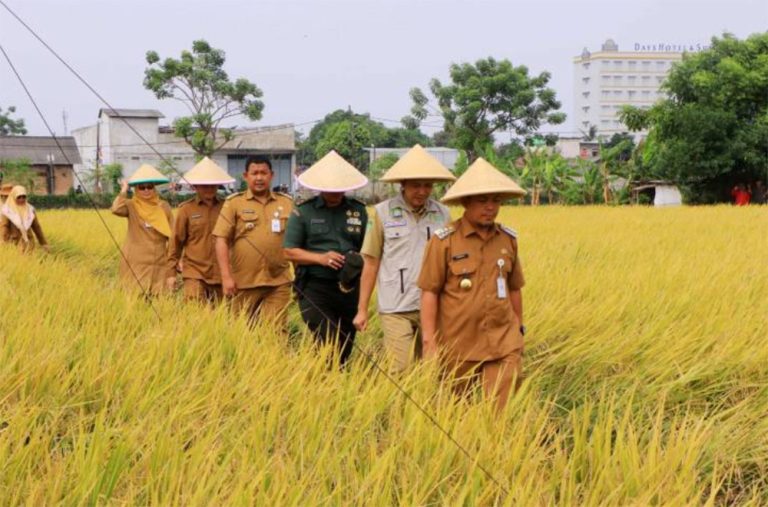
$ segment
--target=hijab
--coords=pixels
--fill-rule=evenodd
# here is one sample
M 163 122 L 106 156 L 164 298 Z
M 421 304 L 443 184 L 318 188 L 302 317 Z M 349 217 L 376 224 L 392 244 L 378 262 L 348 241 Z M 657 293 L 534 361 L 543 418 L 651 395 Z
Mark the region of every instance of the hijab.
M 20 196 L 27 196 L 27 190 L 22 186 L 16 184 L 11 191 L 6 201 L 0 209 L 0 212 L 10 220 L 20 231 L 24 242 L 29 242 L 28 231 L 34 222 L 35 216 L 34 207 L 25 201 L 23 204 L 18 204 L 15 199 Z

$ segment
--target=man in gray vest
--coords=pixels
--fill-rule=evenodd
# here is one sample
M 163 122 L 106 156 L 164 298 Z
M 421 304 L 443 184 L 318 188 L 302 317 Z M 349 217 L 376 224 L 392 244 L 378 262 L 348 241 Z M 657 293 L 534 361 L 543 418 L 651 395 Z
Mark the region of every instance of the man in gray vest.
M 450 221 L 450 214 L 445 206 L 430 198 L 434 183 L 440 181 L 452 181 L 456 178 L 436 159 L 420 146 L 416 145 L 391 167 L 379 181 L 401 183 L 401 194 L 376 205 L 361 251 L 364 260 L 357 314 L 352 322 L 358 330 L 364 331 L 368 323 L 368 307 L 374 287 L 378 281 L 378 306 L 385 347 L 391 358 L 393 370 L 399 372 L 407 369 L 415 357 L 421 357 L 421 342 L 419 305 L 421 292 L 417 285 L 422 258 L 426 245 L 432 234 Z

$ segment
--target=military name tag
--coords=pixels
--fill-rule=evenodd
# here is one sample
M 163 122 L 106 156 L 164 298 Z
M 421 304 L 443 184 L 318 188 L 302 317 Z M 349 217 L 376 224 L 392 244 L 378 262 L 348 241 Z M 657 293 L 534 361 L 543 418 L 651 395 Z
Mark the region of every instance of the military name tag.
M 383 224 L 385 228 L 398 227 L 407 225 L 407 224 L 406 220 L 402 219 L 404 220 L 391 221 L 387 221 Z
M 279 219 L 277 218 L 276 218 L 271 221 L 271 230 L 273 233 L 277 233 L 281 232 L 281 224 Z
M 190 216 L 190 219 L 194 219 L 201 218 L 202 216 L 202 214 L 194 214 Z

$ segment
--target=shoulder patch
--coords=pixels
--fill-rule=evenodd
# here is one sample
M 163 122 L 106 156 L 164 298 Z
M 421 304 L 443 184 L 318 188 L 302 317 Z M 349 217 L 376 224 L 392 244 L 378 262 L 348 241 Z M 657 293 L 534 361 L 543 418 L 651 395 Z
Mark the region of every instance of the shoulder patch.
M 455 230 L 453 226 L 447 226 L 442 228 L 438 229 L 434 232 L 435 236 L 442 240 L 446 238 L 456 231 Z
M 512 237 L 516 239 L 517 239 L 518 235 L 517 231 L 504 225 L 500 225 L 500 229 Z
M 245 194 L 245 192 L 237 192 L 232 194 L 226 197 L 226 200 L 229 200 L 234 198 L 238 196 L 241 196 Z
M 306 199 L 297 199 L 295 203 L 295 206 L 302 206 L 309 203 L 314 202 L 317 198 L 317 196 L 313 196 Z

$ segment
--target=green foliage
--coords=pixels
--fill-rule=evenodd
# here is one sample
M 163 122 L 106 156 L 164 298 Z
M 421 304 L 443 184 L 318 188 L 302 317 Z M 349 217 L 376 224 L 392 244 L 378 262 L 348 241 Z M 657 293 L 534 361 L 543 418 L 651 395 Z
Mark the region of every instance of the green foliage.
M 368 162 L 368 156 L 363 150 L 372 146 L 390 148 L 409 148 L 416 144 L 429 147 L 433 144 L 430 138 L 417 129 L 401 128 L 388 128 L 380 122 L 371 119 L 370 114 L 360 114 L 349 110 L 337 110 L 327 115 L 311 129 L 306 139 L 299 133 L 297 137 L 297 163 L 304 165 L 310 165 L 323 156 L 332 148 L 359 168 L 366 169 Z
M 369 177 L 373 180 L 377 180 L 400 159 L 396 153 L 386 153 L 372 162 L 369 171 Z
M 31 161 L 27 159 L 14 159 L 10 160 L 0 160 L 0 183 L 11 183 L 15 185 L 23 185 L 30 194 L 34 194 L 37 180 L 37 175 L 31 166 Z
M 445 132 L 449 135 L 453 146 L 466 151 L 472 162 L 486 145 L 493 144 L 496 133 L 511 132 L 523 137 L 529 136 L 545 124 L 561 124 L 565 119 L 565 114 L 557 111 L 560 107 L 553 90 L 547 87 L 550 77 L 548 71 L 531 77 L 526 66 L 513 66 L 509 60 L 498 61 L 490 57 L 471 64 L 453 64 L 450 68 L 451 84 L 443 85 L 437 78 L 430 81 L 430 91 L 436 102 L 436 107 L 431 104 L 426 94 L 420 88 L 414 88 L 409 92 L 413 103 L 410 116 L 403 119 L 404 125 L 413 127 L 418 125 L 430 115 L 442 117 Z
M 0 136 L 21 135 L 26 135 L 27 131 L 25 127 L 25 123 L 23 119 L 15 120 L 10 116 L 16 112 L 16 108 L 10 105 L 4 113 L 2 108 L 0 108 Z
M 190 112 L 189 116 L 177 118 L 174 123 L 175 134 L 185 140 L 199 156 L 210 156 L 234 136 L 231 130 L 219 127 L 224 120 L 243 115 L 253 122 L 261 118 L 264 105 L 260 99 L 264 93 L 254 84 L 243 77 L 232 81 L 223 69 L 225 61 L 225 51 L 213 48 L 205 40 L 195 40 L 192 45 L 192 51 L 182 51 L 179 59 L 168 58 L 162 60 L 156 51 L 146 52 L 146 61 L 149 66 L 145 70 L 144 86 L 155 94 L 158 99 L 176 99 L 185 104 Z
M 110 194 L 119 192 L 120 185 L 120 181 L 123 175 L 123 168 L 121 163 L 112 163 L 104 165 L 96 165 L 88 169 L 83 173 L 82 178 L 86 186 L 90 188 L 92 192 L 99 194 L 106 193 Z
M 670 180 L 683 184 L 683 189 L 690 202 L 709 202 L 729 199 L 728 191 L 734 183 L 766 178 L 768 169 L 768 51 L 768 31 L 739 40 L 729 34 L 713 38 L 710 50 L 685 55 L 682 61 L 674 67 L 663 86 L 669 97 L 647 111 L 625 109 L 622 120 L 634 130 L 648 126 L 650 130 L 650 142 L 645 149 L 653 151 L 644 157 L 655 172 Z
M 112 163 L 104 165 L 104 170 L 105 180 L 111 184 L 111 188 L 109 191 L 114 193 L 118 193 L 120 189 L 120 181 L 123 177 L 123 168 L 122 164 L 118 163 Z

